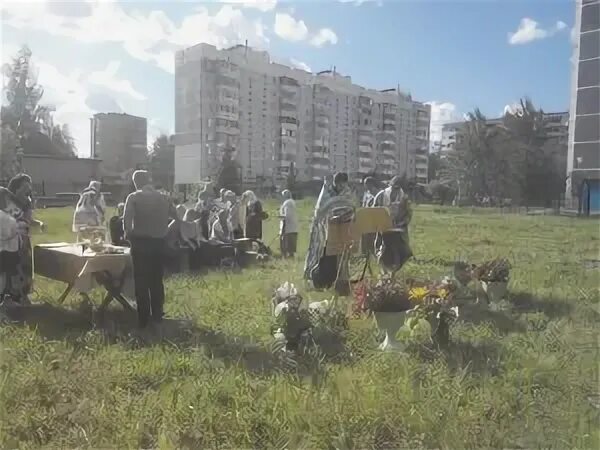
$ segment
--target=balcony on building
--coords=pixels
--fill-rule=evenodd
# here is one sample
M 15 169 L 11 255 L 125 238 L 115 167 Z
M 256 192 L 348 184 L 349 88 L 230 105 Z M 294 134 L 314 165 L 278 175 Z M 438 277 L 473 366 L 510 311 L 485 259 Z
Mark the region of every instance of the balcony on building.
M 239 91 L 239 79 L 235 77 L 229 76 L 219 73 L 215 79 L 215 83 L 217 87 L 221 88 L 225 88 L 236 91 Z
M 286 98 L 282 97 L 280 101 L 280 109 L 283 111 L 296 111 L 297 109 L 297 103 L 291 99 Z
M 280 124 L 285 124 L 296 125 L 296 128 L 298 125 L 298 120 L 296 117 L 292 116 L 283 116 L 283 115 L 279 117 Z
M 364 96 L 359 96 L 358 102 L 359 106 L 360 109 L 363 110 L 367 111 L 370 113 L 372 109 L 373 104 L 373 100 L 371 98 Z
M 217 118 L 215 126 L 215 132 L 220 133 L 231 135 L 239 135 L 240 131 L 239 127 L 239 123 L 236 121 L 227 120 Z

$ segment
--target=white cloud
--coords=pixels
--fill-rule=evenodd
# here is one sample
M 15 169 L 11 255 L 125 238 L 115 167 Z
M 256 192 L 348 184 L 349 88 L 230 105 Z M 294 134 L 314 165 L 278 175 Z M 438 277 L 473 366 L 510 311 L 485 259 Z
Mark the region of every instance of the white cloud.
M 369 3 L 376 3 L 378 7 L 379 6 L 382 6 L 383 2 L 383 0 L 337 0 L 341 3 L 351 3 L 355 6 L 361 6 L 362 4 Z
M 120 66 L 120 61 L 110 61 L 105 70 L 91 73 L 88 78 L 88 82 L 94 84 L 105 87 L 114 92 L 119 93 L 126 94 L 137 100 L 145 100 L 147 97 L 135 89 L 129 80 L 121 79 L 117 78 L 116 74 Z
M 308 29 L 303 20 L 297 20 L 287 13 L 277 13 L 275 16 L 274 32 L 281 38 L 288 41 L 297 42 L 305 40 L 308 35 Z
M 561 31 L 565 30 L 567 26 L 563 21 L 557 21 L 553 27 L 546 29 L 541 28 L 535 20 L 526 17 L 526 18 L 521 19 L 517 31 L 508 33 L 508 42 L 512 45 L 520 45 L 547 38 L 552 36 Z
M 54 66 L 47 63 L 39 62 L 35 64 L 39 70 L 38 82 L 44 87 L 44 94 L 40 103 L 55 107 L 54 120 L 55 124 L 67 124 L 73 137 L 80 156 L 89 157 L 90 153 L 90 118 L 95 112 L 86 103 L 88 92 L 82 72 L 76 69 L 67 74 L 60 71 Z
M 274 30 L 279 37 L 285 40 L 293 42 L 299 42 L 309 40 L 310 44 L 317 47 L 321 47 L 328 43 L 334 45 L 338 42 L 338 38 L 335 32 L 329 28 L 323 28 L 312 34 L 303 20 L 296 20 L 291 14 L 285 13 L 276 13 L 275 17 Z
M 40 104 L 50 106 L 55 110 L 53 116 L 55 124 L 67 124 L 73 137 L 80 156 L 87 158 L 90 154 L 90 117 L 97 112 L 128 112 L 135 113 L 142 110 L 140 101 L 147 97 L 136 90 L 129 81 L 118 77 L 119 62 L 111 61 L 105 69 L 88 73 L 76 68 L 69 70 L 59 69 L 54 65 L 40 59 L 34 54 L 31 63 L 32 73 L 37 74 L 37 83 L 44 87 L 44 92 Z M 12 58 L 21 47 L 11 42 L 2 42 L 2 56 L 3 62 L 12 62 Z
M 321 47 L 326 44 L 329 43 L 333 45 L 337 44 L 338 40 L 336 33 L 332 30 L 328 28 L 321 28 L 313 37 L 310 41 L 311 45 L 313 45 L 317 47 Z
M 290 64 L 294 67 L 305 71 L 308 72 L 312 72 L 312 70 L 310 66 L 303 62 L 295 59 L 293 58 L 290 59 Z
M 213 15 L 204 7 L 196 7 L 192 13 L 185 16 L 179 24 L 173 22 L 163 11 L 155 10 L 144 12 L 136 10 L 129 12 L 124 11 L 120 4 L 110 1 L 88 2 L 92 6 L 88 15 L 60 15 L 42 3 L 10 3 L 3 6 L 3 24 L 19 29 L 44 31 L 50 34 L 72 38 L 81 43 L 96 43 L 109 42 L 121 44 L 126 52 L 135 59 L 153 64 L 170 73 L 174 73 L 174 53 L 177 49 L 203 42 L 222 47 L 243 43 L 247 38 L 249 45 L 261 48 L 270 42 L 265 34 L 265 27 L 261 19 L 250 19 L 243 14 L 242 10 L 227 4 L 218 9 Z M 264 2 L 249 2 L 264 8 Z
M 441 141 L 442 135 L 442 128 L 444 124 L 462 120 L 462 117 L 455 104 L 448 102 L 431 101 L 425 103 L 431 106 L 430 138 L 432 144 L 437 141 Z
M 251 8 L 256 9 L 262 12 L 267 12 L 273 10 L 277 4 L 277 0 L 223 0 L 222 3 L 236 4 L 240 4 L 246 8 Z

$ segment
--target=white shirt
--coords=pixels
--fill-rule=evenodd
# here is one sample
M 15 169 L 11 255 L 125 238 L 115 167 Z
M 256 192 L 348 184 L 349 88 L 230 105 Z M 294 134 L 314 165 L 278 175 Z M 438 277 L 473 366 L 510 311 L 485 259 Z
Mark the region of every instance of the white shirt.
M 283 203 L 280 209 L 280 215 L 285 217 L 282 221 L 282 227 L 285 226 L 284 233 L 297 233 L 299 228 L 295 201 L 292 199 L 286 199 Z

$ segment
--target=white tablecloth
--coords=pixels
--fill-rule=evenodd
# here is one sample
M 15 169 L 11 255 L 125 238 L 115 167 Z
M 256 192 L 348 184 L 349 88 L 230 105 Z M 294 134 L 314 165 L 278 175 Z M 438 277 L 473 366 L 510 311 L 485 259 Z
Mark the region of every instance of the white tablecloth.
M 94 274 L 108 271 L 116 282 L 120 281 L 123 276 L 123 285 L 121 289 L 122 294 L 132 300 L 135 296 L 135 286 L 133 276 L 133 267 L 129 249 L 123 249 L 124 253 L 118 254 L 98 254 L 90 251 L 82 252 L 81 244 L 56 243 L 58 244 L 42 244 L 34 247 L 34 268 L 35 274 L 73 285 L 73 289 L 82 293 L 88 293 L 97 286 Z

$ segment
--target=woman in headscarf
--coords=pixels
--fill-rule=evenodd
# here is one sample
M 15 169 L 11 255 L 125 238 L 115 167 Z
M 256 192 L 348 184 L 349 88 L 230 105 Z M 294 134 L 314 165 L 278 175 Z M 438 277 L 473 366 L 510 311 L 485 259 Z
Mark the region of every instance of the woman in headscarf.
M 231 191 L 226 191 L 225 198 L 229 216 L 228 218 L 233 235 L 234 239 L 238 239 L 243 237 L 244 233 L 240 221 L 240 211 L 241 207 L 240 202 L 237 201 L 237 198 L 235 193 Z
M 24 304 L 29 302 L 28 296 L 31 292 L 33 283 L 33 271 L 32 250 L 30 236 L 30 226 L 38 226 L 43 230 L 43 223 L 33 219 L 32 180 L 27 174 L 19 174 L 10 180 L 7 188 L 0 187 L 0 209 L 5 215 L 9 216 L 16 222 L 16 226 L 12 227 L 16 233 L 17 240 L 10 243 L 12 251 L 16 242 L 16 252 L 11 251 L 11 258 L 2 257 L 2 264 L 4 273 L 4 285 L 1 291 L 8 294 L 14 302 Z
M 377 254 L 380 263 L 384 270 L 393 274 L 399 270 L 413 254 L 409 244 L 408 226 L 412 217 L 412 211 L 408 197 L 403 190 L 401 186 L 402 180 L 398 175 L 390 181 L 390 186 L 379 192 L 375 198 L 375 206 L 386 207 L 389 209 L 392 221 L 393 229 L 378 235 L 377 242 L 378 249 Z
M 73 218 L 73 232 L 78 232 L 85 227 L 96 227 L 101 226 L 104 222 L 104 218 L 106 206 L 101 190 L 101 183 L 97 181 L 92 181 L 87 188 L 83 190 L 76 206 Z
M 246 222 L 248 210 L 249 205 L 253 202 L 257 200 L 257 198 L 253 191 L 248 190 L 243 192 L 240 198 L 240 206 L 238 210 L 239 218 L 239 223 L 243 230 L 244 237 L 246 237 Z
M 262 222 L 268 218 L 268 214 L 263 211 L 262 203 L 254 196 L 255 200 L 249 202 L 247 210 L 246 222 L 245 237 L 252 239 L 262 240 Z
M 354 209 L 355 199 L 348 184 L 348 177 L 346 173 L 337 173 L 332 180 L 326 177 L 317 202 L 311 227 L 309 246 L 304 268 L 304 279 L 311 279 L 316 288 L 326 288 L 331 287 L 337 278 L 338 268 L 338 256 L 325 254 L 327 239 L 328 224 L 333 212 L 338 208 L 345 208 Z

